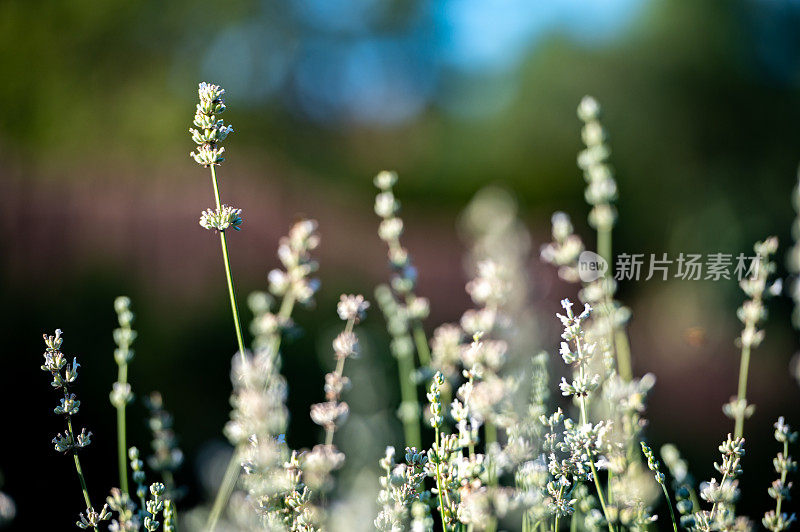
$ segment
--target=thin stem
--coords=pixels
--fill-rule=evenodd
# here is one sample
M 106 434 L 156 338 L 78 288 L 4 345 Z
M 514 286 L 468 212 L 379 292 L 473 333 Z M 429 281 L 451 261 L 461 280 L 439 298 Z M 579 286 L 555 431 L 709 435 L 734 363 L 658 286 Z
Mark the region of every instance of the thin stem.
M 610 531 L 614 532 L 614 528 L 611 522 L 605 501 L 602 488 L 600 484 L 594 462 L 593 454 L 587 445 L 586 449 L 589 456 L 589 462 L 593 479 L 601 506 Z M 586 396 L 581 396 L 579 401 L 581 413 L 581 420 L 582 424 L 587 424 L 586 403 Z M 580 369 L 582 377 L 583 370 L 582 365 Z
M 336 376 L 341 379 L 343 375 L 344 364 L 347 357 L 345 356 L 340 356 L 337 361 L 335 372 Z M 335 428 L 335 425 L 330 425 L 326 430 L 325 445 L 328 446 L 332 445 Z M 345 330 L 345 334 L 349 334 L 352 333 L 355 321 L 355 316 L 347 320 Z
M 712 505 L 712 509 L 710 514 L 709 521 L 713 521 L 714 516 L 717 508 L 718 503 L 716 502 Z M 720 483 L 720 486 L 724 486 L 728 476 L 728 471 L 726 470 L 723 475 L 722 479 Z
M 591 451 L 587 449 L 590 454 L 590 458 L 589 462 L 594 482 L 604 515 L 607 522 L 607 525 L 610 532 L 614 532 L 614 528 L 611 522 L 608 511 L 606 505 L 605 500 L 602 489 L 600 485 L 593 459 L 591 455 Z
M 228 252 L 225 231 L 219 231 L 222 252 L 229 295 L 232 312 L 239 351 L 243 362 L 245 359 L 245 350 L 236 297 Z M 214 165 L 211 165 L 211 175 L 217 210 L 221 209 L 219 189 Z
M 77 447 L 73 447 L 73 456 L 76 469 L 81 486 L 83 495 L 86 505 L 87 510 L 93 508 L 91 502 L 87 486 L 77 451 Z M 73 442 L 75 441 L 73 427 L 71 422 L 71 418 L 67 415 L 67 425 L 70 436 Z M 97 531 L 97 527 L 93 527 L 95 531 Z
M 238 453 L 235 449 L 234 454 L 227 467 L 221 485 L 206 524 L 206 531 L 213 532 L 226 505 L 229 497 L 233 490 L 239 477 L 240 469 L 240 464 L 237 458 Z
M 556 512 L 554 522 L 553 528 L 553 532 L 557 532 L 558 531 L 559 523 L 559 514 L 560 513 Z M 562 497 L 564 488 L 563 484 L 562 484 L 559 490 L 558 497 L 559 501 Z
M 398 357 L 399 374 L 401 395 L 403 412 L 403 423 L 406 446 L 419 448 L 421 445 L 421 432 L 415 386 L 412 380 L 414 371 L 413 354 L 409 353 L 410 354 Z M 409 417 L 412 406 L 414 409 L 414 418 Z
M 229 259 L 225 231 L 219 231 L 222 252 L 225 266 L 225 270 L 231 307 L 233 316 L 238 346 L 241 358 L 245 361 L 245 351 L 242 332 L 239 315 L 238 308 Z
M 592 451 L 587 444 L 586 449 L 588 454 L 590 467 L 592 472 L 592 476 L 608 527 L 611 532 L 615 532 L 607 509 L 602 488 L 600 485 L 596 469 L 594 463 L 594 459 Z M 588 423 L 587 408 L 586 406 L 587 398 L 584 394 L 579 397 L 580 414 L 581 418 L 581 424 L 584 425 Z M 582 360 L 582 349 L 580 339 L 576 338 L 576 349 L 578 353 L 578 357 Z M 582 382 L 584 379 L 584 363 L 582 362 L 579 367 L 579 377 Z
M 277 316 L 279 324 L 283 324 L 291 315 L 296 300 L 293 292 L 290 290 L 283 297 Z M 272 351 L 273 355 L 277 355 L 282 339 L 282 335 L 278 332 L 274 337 L 272 344 Z
M 579 402 L 580 406 L 580 408 L 581 424 L 584 425 L 588 423 L 587 418 L 585 402 L 585 397 L 581 395 L 581 398 Z
M 576 350 L 578 358 L 581 362 L 579 364 L 579 380 L 584 381 L 584 367 L 586 363 L 583 356 L 583 351 L 580 338 L 576 336 L 575 340 Z M 587 398 L 584 394 L 579 397 L 580 412 L 581 416 L 581 424 L 584 425 L 588 422 L 586 407 Z
M 485 450 L 488 454 L 490 446 L 494 444 L 497 440 L 497 427 L 491 420 L 487 419 L 484 426 L 486 443 L 485 441 Z M 494 464 L 490 462 L 488 469 L 488 478 L 490 486 L 496 486 L 498 482 L 497 476 Z M 495 517 L 491 516 L 485 528 L 488 532 L 494 532 L 497 524 Z
M 436 483 L 440 514 L 443 531 L 448 532 L 448 528 L 445 521 L 445 510 L 443 500 L 443 491 L 441 479 L 440 466 L 439 460 L 440 460 L 439 454 L 440 446 L 439 448 L 440 436 L 438 426 L 435 429 L 435 447 L 437 455 L 435 469 Z
M 214 501 L 211 514 L 209 516 L 206 526 L 208 531 L 213 531 L 220 514 L 227 504 L 234 489 L 239 475 L 238 449 L 235 449 L 230 459 L 223 482 L 220 486 Z M 295 301 L 294 295 L 289 291 L 284 297 L 278 313 L 279 322 L 281 323 L 290 317 Z M 272 342 L 273 355 L 277 355 L 281 345 L 282 337 L 280 333 L 276 333 Z M 218 509 L 216 517 L 214 515 L 214 509 Z M 233 480 L 228 480 L 230 475 Z M 214 517 L 214 521 L 212 523 L 212 517 Z
M 213 190 L 215 196 L 216 208 L 221 210 L 221 203 L 219 189 L 215 171 L 215 166 L 211 164 L 210 168 L 212 180 Z
M 497 441 L 497 427 L 491 420 L 487 419 L 484 426 L 486 443 L 485 441 L 485 450 L 488 456 L 489 451 L 489 447 Z M 489 486 L 497 486 L 498 482 L 495 465 L 491 460 L 488 466 L 488 480 Z M 490 516 L 485 529 L 488 532 L 493 532 L 496 530 L 497 522 L 494 516 Z
M 626 381 L 631 381 L 633 376 L 632 369 L 630 347 L 628 337 L 625 331 L 621 329 L 617 329 L 614 334 L 615 352 L 617 356 L 617 368 L 622 379 Z
M 418 320 L 415 320 L 413 326 L 413 336 L 420 361 L 420 366 L 429 366 L 431 363 L 431 356 L 429 347 L 427 337 L 421 324 Z
M 123 401 L 117 408 L 117 427 L 118 449 L 118 464 L 120 483 L 120 488 L 125 495 L 129 495 L 129 490 L 127 470 L 128 465 L 127 456 L 126 425 L 126 405 Z M 127 383 L 127 363 L 119 365 L 118 372 L 118 382 L 124 385 Z
M 614 349 L 619 375 L 626 381 L 632 380 L 632 372 L 630 348 L 627 336 L 623 330 L 618 329 L 613 332 L 613 344 L 609 346 Z M 598 227 L 597 232 L 597 246 L 598 254 L 606 261 L 609 266 L 608 274 L 609 278 L 614 278 L 612 254 L 612 225 Z M 612 317 L 613 305 L 610 297 L 607 293 L 606 303 L 608 312 L 609 325 L 613 325 L 611 321 Z
M 207 530 L 213 531 L 228 501 L 238 479 L 240 468 L 237 458 L 238 448 L 234 453 L 227 467 L 225 475 L 216 496 L 207 521 Z M 220 240 L 232 313 L 234 322 L 237 341 L 240 355 L 243 362 L 245 361 L 245 351 L 234 285 L 230 265 L 225 232 L 219 231 Z M 217 209 L 221 208 L 219 189 L 214 166 L 212 164 L 211 171 L 212 183 Z
M 87 486 L 78 455 L 77 451 L 77 447 L 73 447 L 73 455 L 77 473 L 80 481 L 85 502 L 88 508 L 92 508 L 92 504 L 91 504 Z M 73 442 L 75 439 L 71 419 L 67 418 L 68 429 Z
M 484 426 L 485 434 L 485 449 L 488 454 L 489 447 L 497 441 L 497 428 L 491 420 L 487 419 Z
M 611 257 L 612 253 L 612 226 L 603 226 L 597 228 L 597 245 L 598 253 L 610 266 L 612 263 Z
M 742 405 L 746 404 L 746 395 L 750 356 L 751 350 L 749 344 L 743 344 L 741 354 L 737 400 L 738 406 L 736 410 L 734 438 L 742 438 L 743 432 L 743 427 L 745 412 L 746 408 Z
M 664 484 L 660 483 L 661 486 L 666 499 L 667 503 L 670 513 L 672 521 L 673 527 L 674 532 L 678 532 L 677 529 L 677 523 L 671 501 L 667 490 Z
M 783 496 L 779 491 L 777 499 L 775 516 L 781 516 L 781 511 L 782 502 Z M 781 486 L 785 486 L 788 469 L 784 466 L 781 473 Z M 784 441 L 784 445 L 783 456 L 784 458 L 788 457 L 788 445 L 789 441 L 787 437 Z

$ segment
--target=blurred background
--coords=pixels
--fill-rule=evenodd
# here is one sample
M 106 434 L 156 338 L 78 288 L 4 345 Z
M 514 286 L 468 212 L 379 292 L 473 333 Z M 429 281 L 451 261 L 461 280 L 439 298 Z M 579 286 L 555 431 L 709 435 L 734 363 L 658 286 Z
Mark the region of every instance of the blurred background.
M 139 335 L 129 377 L 137 395 L 161 390 L 187 458 L 177 478 L 188 489 L 183 508 L 205 502 L 228 457 L 221 430 L 228 417 L 229 370 L 235 344 L 217 239 L 196 224 L 201 211 L 214 203 L 207 171 L 188 158 L 197 81 L 220 83 L 228 92 L 226 121 L 234 126 L 221 171 L 223 201 L 244 209 L 244 230 L 230 236 L 231 259 L 240 297 L 266 286 L 279 238 L 300 214 L 320 221 L 322 288 L 315 307 L 294 314 L 304 333 L 284 346 L 284 372 L 290 384 L 291 429 L 286 439 L 296 448 L 315 445 L 320 433 L 307 416 L 309 405 L 322 399 L 323 374 L 334 364 L 329 343 L 339 326 L 334 307 L 340 292 L 371 294 L 388 276 L 384 245 L 377 237 L 371 178 L 381 169 L 397 169 L 406 230 L 404 239 L 420 271 L 419 293 L 432 300 L 428 331 L 444 321 L 455 321 L 469 304 L 458 216 L 477 192 L 490 184 L 510 191 L 532 236 L 531 283 L 541 319 L 532 353 L 544 348 L 556 354 L 558 301 L 577 292 L 537 259 L 539 245 L 549 240 L 550 212 L 566 210 L 590 247 L 595 237 L 585 221 L 584 182 L 574 162 L 582 143 L 575 109 L 582 95 L 593 94 L 602 104 L 620 191 L 615 252 L 658 253 L 749 253 L 754 241 L 775 233 L 786 250 L 794 215 L 790 198 L 800 154 L 800 2 L 793 0 L 537 0 L 430 0 L 114 1 L 31 2 L 8 0 L 0 3 L 0 325 L 4 427 L 0 445 L 1 487 L 19 506 L 14 529 L 67 528 L 83 505 L 71 460 L 56 454 L 49 441 L 63 427 L 51 410 L 58 400 L 41 370 L 42 332 L 64 329 L 64 350 L 83 364 L 77 392 L 82 402 L 78 422 L 96 435 L 83 464 L 94 499 L 99 501 L 116 482 L 114 413 L 107 396 L 117 371 L 113 360 L 114 296 L 131 296 Z M 720 408 L 735 393 L 738 365 L 736 308 L 744 298 L 734 281 L 650 281 L 620 285 L 620 298 L 634 310 L 630 330 L 636 374 L 655 372 L 658 380 L 650 402 L 648 436 L 656 446 L 673 441 L 683 450 L 699 480 L 711 478 L 718 444 L 733 427 Z M 349 458 L 339 482 L 366 497 L 356 506 L 370 524 L 378 458 L 387 444 L 400 445 L 397 379 L 381 315 L 375 308 L 362 328 L 365 355 L 349 364 L 351 417 L 337 437 Z M 755 516 L 770 506 L 771 459 L 778 450 L 770 427 L 780 413 L 793 425 L 800 423 L 797 383 L 788 371 L 798 338 L 790 326 L 790 301 L 783 296 L 771 302 L 766 341 L 753 355 L 748 395 L 758 408 L 748 425 L 742 508 Z M 144 407 L 138 401 L 129 410 L 129 440 L 143 449 L 150 447 Z M 564 366 L 554 355 L 554 374 Z

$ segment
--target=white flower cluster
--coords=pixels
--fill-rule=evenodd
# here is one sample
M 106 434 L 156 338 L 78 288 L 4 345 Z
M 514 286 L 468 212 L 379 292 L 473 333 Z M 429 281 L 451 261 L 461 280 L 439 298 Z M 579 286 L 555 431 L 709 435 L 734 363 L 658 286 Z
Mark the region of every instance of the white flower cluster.
M 589 217 L 590 224 L 595 228 L 608 230 L 613 226 L 616 218 L 616 212 L 612 204 L 617 195 L 617 186 L 611 169 L 606 162 L 611 152 L 606 143 L 606 133 L 599 120 L 600 106 L 594 98 L 587 96 L 582 99 L 578 108 L 578 116 L 585 123 L 581 132 L 583 141 L 586 147 L 578 156 L 578 165 L 583 171 L 587 186 L 585 193 L 585 199 L 592 207 Z
M 586 342 L 584 330 L 581 323 L 589 317 L 592 310 L 590 306 L 586 303 L 583 311 L 579 315 L 575 315 L 572 310 L 573 303 L 564 298 L 561 303 L 566 315 L 556 314 L 564 327 L 560 352 L 565 363 L 576 368 L 571 383 L 563 377 L 559 386 L 564 396 L 572 396 L 577 400 L 581 401 L 588 396 L 599 387 L 600 375 L 590 373 L 589 365 L 598 344 Z
M 216 117 L 226 110 L 224 98 L 225 92 L 220 86 L 202 82 L 198 88 L 199 102 L 196 107 L 196 111 L 193 123 L 198 129 L 190 128 L 189 131 L 193 141 L 199 146 L 189 154 L 197 163 L 205 167 L 221 164 L 224 160 L 223 154 L 225 149 L 219 145 L 234 129 L 229 125 L 225 126 L 224 121 Z
M 395 197 L 392 189 L 397 181 L 397 174 L 393 172 L 383 171 L 374 178 L 374 184 L 380 191 L 375 200 L 375 213 L 382 218 L 378 233 L 380 238 L 387 244 L 389 261 L 394 270 L 391 286 L 401 296 L 413 296 L 413 291 L 416 285 L 417 277 L 416 268 L 412 265 L 410 256 L 407 250 L 401 245 L 400 240 L 404 227 L 403 220 L 397 216 L 400 208 L 400 203 Z M 420 320 L 427 316 L 427 301 L 425 300 L 419 311 Z
M 182 464 L 184 460 L 184 455 L 177 442 L 177 438 L 173 429 L 173 419 L 171 414 L 164 409 L 163 396 L 158 392 L 152 392 L 146 400 L 146 405 L 149 411 L 148 425 L 153 435 L 152 444 L 153 453 L 148 459 L 148 465 L 155 471 L 160 473 L 169 479 L 172 472 L 176 471 Z M 168 498 L 174 498 L 176 487 L 168 482 Z
M 324 428 L 326 432 L 326 445 L 332 448 L 333 433 L 346 419 L 349 413 L 349 405 L 341 400 L 341 394 L 349 385 L 349 380 L 343 373 L 345 362 L 347 358 L 355 357 L 358 353 L 358 338 L 352 330 L 354 325 L 362 320 L 369 305 L 362 295 L 342 295 L 336 309 L 339 317 L 347 322 L 344 331 L 335 338 L 332 344 L 337 361 L 336 369 L 326 375 L 324 388 L 326 396 L 326 401 L 312 405 L 310 414 L 313 421 Z
M 317 262 L 311 259 L 310 252 L 318 247 L 320 240 L 317 230 L 317 221 L 306 219 L 298 222 L 290 229 L 288 236 L 281 238 L 278 250 L 278 256 L 285 269 L 273 269 L 268 276 L 270 292 L 276 296 L 289 298 L 302 304 L 309 304 L 313 302 L 313 295 L 319 288 L 319 281 L 310 277 L 318 268 Z
M 764 300 L 774 293 L 781 292 L 781 280 L 770 282 L 770 278 L 774 273 L 777 265 L 771 260 L 778 247 L 778 241 L 776 237 L 771 237 L 755 244 L 754 249 L 756 256 L 753 268 L 754 274 L 740 281 L 740 286 L 744 293 L 749 297 L 737 311 L 737 316 L 744 326 L 736 343 L 742 348 L 743 365 L 748 366 L 751 349 L 760 345 L 764 337 L 764 331 L 757 327 L 766 319 L 767 313 Z M 723 411 L 726 416 L 735 420 L 735 435 L 742 434 L 744 420 L 752 416 L 756 405 L 749 404 L 742 392 L 742 386 L 746 386 L 746 374 L 740 374 L 739 394 L 731 398 L 729 402 L 723 405 Z
M 131 328 L 135 315 L 131 312 L 131 299 L 123 295 L 115 299 L 114 305 L 117 315 L 119 327 L 113 332 L 114 340 L 117 346 L 114 353 L 115 360 L 120 369 L 119 373 L 120 377 L 127 375 L 127 369 L 123 369 L 134 358 L 134 351 L 131 346 L 137 335 L 136 331 Z M 126 379 L 113 383 L 110 395 L 110 403 L 118 409 L 124 408 L 134 400 L 131 386 Z
M 750 529 L 747 518 L 736 518 L 734 505 L 739 496 L 738 477 L 742 474 L 741 460 L 745 453 L 743 438 L 732 438 L 730 433 L 726 440 L 718 447 L 722 457 L 722 464 L 715 463 L 714 467 L 721 475 L 721 482 L 714 479 L 700 484 L 700 498 L 712 505 L 711 510 L 701 510 L 682 520 L 682 524 L 689 530 L 708 532 L 715 530 L 739 530 Z M 746 525 L 744 529 L 742 519 Z
M 287 386 L 279 371 L 279 359 L 268 349 L 260 349 L 253 355 L 248 356 L 243 360 L 238 354 L 233 357 L 232 379 L 234 386 L 234 393 L 231 399 L 232 406 L 231 419 L 225 427 L 225 433 L 229 440 L 236 448 L 244 470 L 243 482 L 251 508 L 256 510 L 260 520 L 269 520 L 283 508 L 278 501 L 290 488 L 283 465 L 287 458 L 287 448 L 279 436 L 285 433 L 288 420 L 288 410 L 286 406 Z
M 364 318 L 366 311 L 369 307 L 369 302 L 365 300 L 362 295 L 343 295 L 340 296 L 340 301 L 337 306 L 337 312 L 341 320 L 346 321 L 353 321 L 356 325 Z
M 552 235 L 553 241 L 542 246 L 540 253 L 542 260 L 557 267 L 559 276 L 566 281 L 575 282 L 579 281 L 578 260 L 580 255 L 584 250 L 584 245 L 580 237 L 575 234 L 571 221 L 568 215 L 562 212 L 557 212 L 552 215 Z
M 219 208 L 214 210 L 208 209 L 202 212 L 199 223 L 205 229 L 222 232 L 231 227 L 238 232 L 243 221 L 242 214 L 242 210 L 227 205 L 223 205 Z
M 391 446 L 386 449 L 385 457 L 380 460 L 380 465 L 386 474 L 380 478 L 381 489 L 378 498 L 381 509 L 374 523 L 378 531 L 391 532 L 402 530 L 433 531 L 433 522 L 428 504 L 432 494 L 425 489 L 424 482 L 428 475 L 428 457 L 425 451 L 419 451 L 415 448 L 406 448 L 404 463 L 396 464 L 395 459 L 395 449 Z
M 774 437 L 778 443 L 782 444 L 782 452 L 779 452 L 773 461 L 774 470 L 780 477 L 774 481 L 768 490 L 769 496 L 776 500 L 776 509 L 766 512 L 762 520 L 764 527 L 774 532 L 779 532 L 787 529 L 796 519 L 796 514 L 788 514 L 781 511 L 782 503 L 790 499 L 790 490 L 793 482 L 787 482 L 787 476 L 797 470 L 797 463 L 789 454 L 789 444 L 795 443 L 798 438 L 798 432 L 792 432 L 789 426 L 785 423 L 784 418 L 780 417 L 774 425 L 775 429 Z

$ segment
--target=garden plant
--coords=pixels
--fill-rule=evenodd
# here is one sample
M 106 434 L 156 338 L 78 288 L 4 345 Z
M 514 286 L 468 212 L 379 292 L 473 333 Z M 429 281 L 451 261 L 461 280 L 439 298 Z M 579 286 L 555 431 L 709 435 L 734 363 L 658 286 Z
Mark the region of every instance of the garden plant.
M 215 205 L 201 213 L 199 224 L 219 238 L 237 350 L 231 361 L 232 409 L 224 433 L 234 450 L 220 484 L 206 508 L 184 508 L 174 474 L 184 461 L 164 399 L 157 393 L 147 397 L 153 451 L 147 456 L 128 440 L 126 408 L 137 396 L 135 384 L 128 381 L 128 366 L 136 363 L 133 303 L 124 295 L 113 302 L 120 326 L 113 331 L 118 378 L 109 377 L 111 406 L 116 410 L 118 487 L 99 488 L 81 464 L 82 453 L 91 452 L 92 432 L 77 425 L 79 361 L 69 354 L 69 335 L 59 330 L 45 334 L 43 365 L 59 400 L 53 411 L 64 420 L 52 446 L 73 461 L 85 505 L 62 522 L 91 530 L 280 530 L 303 531 L 332 529 L 338 501 L 337 472 L 348 458 L 337 446 L 337 430 L 348 420 L 347 390 L 362 385 L 348 377 L 348 360 L 359 356 L 359 325 L 367 319 L 384 322 L 402 396 L 396 410 L 405 441 L 388 441 L 374 484 L 379 490 L 374 527 L 382 531 L 609 530 L 786 530 L 796 518 L 788 511 L 797 437 L 783 417 L 774 422 L 775 457 L 746 455 L 754 398 L 748 395 L 748 371 L 764 334 L 768 300 L 784 291 L 776 274 L 777 238 L 768 237 L 754 245 L 754 255 L 740 284 L 744 300 L 736 313 L 743 326 L 736 342 L 741 351 L 738 386 L 719 414 L 730 418 L 730 432 L 705 445 L 718 447 L 720 458 L 711 477 L 698 483 L 674 444 L 655 449 L 648 442 L 647 395 L 657 382 L 654 374 L 634 375 L 627 325 L 632 313 L 617 298 L 617 284 L 609 266 L 604 275 L 586 276 L 586 257 L 611 265 L 618 190 L 609 161 L 610 149 L 597 101 L 586 96 L 577 107 L 585 146 L 576 159 L 585 179 L 589 224 L 596 232 L 596 247 L 581 240 L 564 212 L 552 216 L 552 241 L 541 247 L 541 259 L 556 268 L 560 277 L 579 286 L 580 302 L 563 298 L 561 312 L 551 318 L 563 329 L 560 346 L 540 346 L 531 340 L 530 284 L 527 265 L 530 234 L 500 203 L 474 228 L 469 259 L 474 275 L 465 288 L 473 304 L 456 323 L 428 324 L 430 302 L 417 291 L 418 273 L 402 240 L 404 225 L 394 190 L 399 176 L 384 170 L 374 178 L 378 235 L 388 251 L 389 279 L 369 295 L 343 294 L 335 310 L 342 325 L 330 348 L 336 366 L 319 384 L 326 398 L 306 412 L 291 412 L 291 417 L 309 416 L 320 428 L 320 442 L 310 449 L 291 449 L 285 437 L 291 419 L 286 400 L 290 384 L 282 375 L 281 348 L 297 306 L 310 306 L 321 284 L 313 277 L 319 266 L 313 255 L 321 240 L 315 220 L 298 220 L 277 245 L 281 267 L 268 274 L 268 291 L 252 293 L 246 299 L 251 315 L 248 338 L 228 246 L 235 247 L 232 231 L 243 229 L 243 210 L 223 203 L 218 178 L 232 126 L 224 124 L 225 89 L 202 82 L 190 135 L 196 146 L 190 157 L 210 174 Z M 763 489 L 762 515 L 743 516 L 737 508 L 743 469 L 774 467 L 776 481 Z M 790 272 L 800 274 L 800 242 L 787 253 Z M 555 384 L 550 371 L 557 364 L 565 364 L 571 374 Z M 790 279 L 786 290 L 800 309 L 800 286 Z M 12 505 L 0 492 L 0 509 Z M 800 212 L 800 189 L 793 198 Z M 800 217 L 794 235 L 800 240 Z

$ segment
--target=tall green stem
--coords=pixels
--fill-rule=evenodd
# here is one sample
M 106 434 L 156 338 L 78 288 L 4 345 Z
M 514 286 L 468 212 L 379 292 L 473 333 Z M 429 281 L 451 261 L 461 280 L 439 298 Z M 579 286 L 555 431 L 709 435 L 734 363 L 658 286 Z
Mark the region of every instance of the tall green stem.
M 411 447 L 421 447 L 421 435 L 419 410 L 413 378 L 414 371 L 413 352 L 398 357 L 398 363 L 403 414 L 403 423 L 406 446 Z M 411 408 L 415 409 L 411 418 Z
M 669 494 L 665 485 L 661 483 L 659 483 L 661 486 L 667 502 L 669 509 L 672 521 L 673 527 L 674 532 L 678 532 L 677 527 L 677 523 Z
M 614 343 L 618 370 L 623 380 L 630 381 L 632 380 L 633 376 L 629 341 L 626 332 L 622 329 L 617 329 L 614 333 Z
M 282 324 L 291 316 L 296 300 L 293 292 L 290 290 L 283 297 L 277 316 L 279 324 Z M 272 343 L 272 355 L 277 356 L 280 346 L 282 338 L 282 334 L 278 333 L 274 335 Z
M 611 522 L 605 501 L 602 488 L 601 488 L 594 463 L 594 459 L 591 455 L 591 451 L 589 451 L 590 455 L 590 461 L 589 459 L 590 466 L 592 473 L 593 479 L 601 505 L 604 515 L 606 519 L 608 528 L 610 532 L 614 532 L 614 528 Z
M 231 307 L 239 351 L 243 361 L 245 360 L 245 350 L 236 297 L 228 252 L 225 231 L 219 231 L 222 252 Z M 217 210 L 221 209 L 220 194 L 214 165 L 211 165 L 211 175 Z
M 240 464 L 238 458 L 238 449 L 235 450 L 231 459 L 229 462 L 206 524 L 206 530 L 210 532 L 214 531 L 221 515 L 235 486 L 239 476 L 240 470 Z
M 741 354 L 737 399 L 738 407 L 735 414 L 735 428 L 734 437 L 738 439 L 743 436 L 743 427 L 745 412 L 747 383 L 748 377 L 750 356 L 751 350 L 749 344 L 743 344 Z
M 485 436 L 485 452 L 489 455 L 489 447 L 497 442 L 497 427 L 492 420 L 487 419 L 484 426 Z M 498 481 L 496 469 L 496 464 L 490 462 L 488 468 L 488 484 L 493 487 L 498 485 Z M 488 532 L 493 532 L 496 530 L 497 522 L 493 514 L 488 520 L 485 529 Z
M 206 525 L 207 530 L 213 531 L 235 487 L 239 474 L 238 450 L 235 450 L 230 460 L 224 477 L 214 501 L 213 506 Z M 278 319 L 279 323 L 285 322 L 291 315 L 296 300 L 293 293 L 290 291 L 283 298 L 278 314 Z M 275 333 L 272 343 L 272 351 L 276 356 L 280 349 L 282 338 L 281 333 Z
M 593 479 L 597 493 L 610 532 L 615 532 L 606 506 L 605 499 L 601 485 L 600 485 L 594 461 L 593 453 L 587 444 L 586 448 Z M 581 395 L 579 400 L 581 419 L 581 423 L 585 425 L 588 421 L 586 402 L 586 396 Z M 583 380 L 584 369 L 582 363 L 579 370 L 580 372 L 580 379 Z M 579 353 L 581 352 L 581 345 L 579 341 L 576 341 L 576 346 Z
M 236 449 L 226 470 L 225 476 L 215 499 L 211 512 L 207 521 L 207 530 L 213 531 L 226 505 L 238 479 L 240 465 L 237 458 L 238 453 Z M 220 240 L 232 314 L 234 322 L 238 348 L 242 361 L 245 361 L 245 350 L 238 308 L 228 252 L 225 231 L 219 231 Z M 214 165 L 211 165 L 210 169 L 215 200 L 217 209 L 221 209 L 220 193 Z
M 778 498 L 777 498 L 775 515 L 780 516 L 781 512 L 782 501 L 784 497 L 780 492 Z M 782 468 L 780 480 L 782 486 L 786 486 L 786 480 L 788 468 Z M 788 436 L 784 441 L 783 455 L 784 459 L 788 457 L 788 447 L 789 441 Z
M 491 420 L 487 419 L 484 426 L 485 432 L 485 444 L 487 453 L 490 445 L 494 444 L 497 440 L 497 430 L 495 425 Z
M 87 510 L 93 508 L 91 502 L 87 486 L 77 451 L 77 447 L 73 447 L 72 451 L 75 465 L 81 486 L 83 495 L 86 505 Z M 69 433 L 72 441 L 76 441 L 74 434 L 71 418 L 67 415 L 67 424 Z M 95 531 L 97 531 L 97 527 L 93 527 Z
M 129 496 L 129 490 L 127 470 L 127 452 L 126 429 L 126 404 L 123 402 L 116 407 L 117 413 L 117 427 L 118 449 L 118 465 L 121 491 Z M 118 368 L 118 382 L 124 385 L 127 383 L 127 363 L 123 363 Z
M 415 320 L 413 326 L 413 336 L 421 366 L 430 366 L 431 362 L 431 356 L 427 338 L 421 324 L 418 320 Z
M 607 227 L 598 227 L 597 232 L 597 245 L 598 253 L 610 266 L 612 263 L 612 228 L 609 226 Z
M 623 380 L 630 381 L 633 377 L 631 362 L 630 348 L 627 336 L 624 330 L 613 327 L 613 302 L 610 294 L 607 290 L 605 303 L 607 310 L 607 317 L 609 321 L 610 337 L 609 347 L 614 350 L 618 373 Z M 609 279 L 613 279 L 614 275 L 613 268 L 612 245 L 612 226 L 597 228 L 597 250 L 599 255 L 606 261 L 609 266 L 607 275 Z
M 553 532 L 558 532 L 559 522 L 559 514 L 557 511 L 556 513 L 553 526 Z M 559 487 L 558 499 L 561 499 L 563 494 L 564 487 L 562 484 L 560 488 Z
M 438 454 L 440 449 L 440 435 L 438 427 L 435 430 L 435 446 L 437 455 L 435 469 L 435 478 L 438 495 L 439 508 L 443 532 L 448 532 L 448 528 L 446 523 L 444 502 L 443 501 L 443 490 L 441 478 L 439 458 Z

